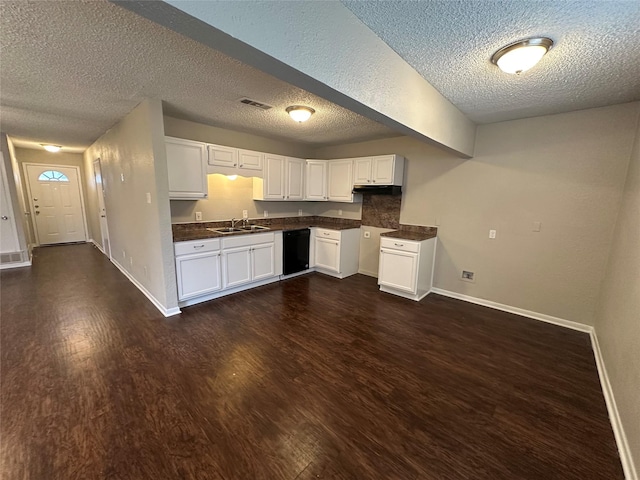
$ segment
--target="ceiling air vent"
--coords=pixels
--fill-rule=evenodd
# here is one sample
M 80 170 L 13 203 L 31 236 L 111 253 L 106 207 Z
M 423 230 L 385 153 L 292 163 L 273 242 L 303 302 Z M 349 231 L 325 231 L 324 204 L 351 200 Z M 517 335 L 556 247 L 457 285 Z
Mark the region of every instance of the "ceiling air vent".
M 271 107 L 273 106 L 260 102 L 247 98 L 244 98 L 240 99 L 240 103 L 241 103 L 263 110 L 268 110 L 274 107 Z

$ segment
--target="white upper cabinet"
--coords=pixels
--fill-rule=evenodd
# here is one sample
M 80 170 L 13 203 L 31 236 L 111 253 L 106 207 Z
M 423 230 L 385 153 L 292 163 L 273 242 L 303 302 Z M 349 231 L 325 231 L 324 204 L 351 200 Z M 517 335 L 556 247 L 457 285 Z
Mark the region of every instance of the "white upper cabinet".
M 240 149 L 238 152 L 238 168 L 241 169 L 246 170 L 263 171 L 263 161 L 265 154 L 258 152 L 247 150 Z
M 287 157 L 286 162 L 286 185 L 287 189 L 286 194 L 287 200 L 296 201 L 300 201 L 304 199 L 304 170 L 305 162 L 303 159 Z
M 238 166 L 238 149 L 235 148 L 217 145 L 208 145 L 208 164 L 212 166 L 218 166 L 234 168 Z
M 332 160 L 328 162 L 328 172 L 327 195 L 329 201 L 344 202 L 354 203 L 354 195 L 352 192 L 354 183 L 353 178 L 353 173 L 354 163 L 352 159 L 346 159 L 342 160 Z
M 265 153 L 217 145 L 207 144 L 208 154 L 208 172 L 213 174 L 217 173 L 225 175 L 239 175 L 247 177 L 262 176 L 263 164 Z
M 383 155 L 379 156 L 358 158 L 354 159 L 354 185 L 394 185 L 401 186 L 403 183 L 404 169 L 404 158 L 397 155 Z
M 170 199 L 179 200 L 192 200 L 207 197 L 208 192 L 207 181 L 207 155 L 204 143 L 170 137 L 165 137 L 165 142 L 169 181 L 169 193 Z
M 254 178 L 253 189 L 253 200 L 259 200 L 282 201 L 288 200 L 295 201 L 303 200 L 304 160 L 296 158 L 269 154 L 265 154 L 265 159 L 263 173 L 263 178 Z
M 371 179 L 372 157 L 366 157 L 364 158 L 357 158 L 353 160 L 354 164 L 354 185 L 361 185 L 371 183 Z
M 327 201 L 327 160 L 306 160 L 305 185 L 305 200 L 322 201 Z

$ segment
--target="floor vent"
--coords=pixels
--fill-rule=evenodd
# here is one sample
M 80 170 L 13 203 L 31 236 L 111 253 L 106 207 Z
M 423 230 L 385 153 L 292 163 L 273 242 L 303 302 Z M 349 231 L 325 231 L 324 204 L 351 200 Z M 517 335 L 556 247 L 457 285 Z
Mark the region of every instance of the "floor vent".
M 268 110 L 274 107 L 265 103 L 260 102 L 247 98 L 242 98 L 239 102 L 262 110 Z
M 22 254 L 19 252 L 15 253 L 10 253 L 0 254 L 0 264 L 10 263 L 21 262 L 22 260 Z

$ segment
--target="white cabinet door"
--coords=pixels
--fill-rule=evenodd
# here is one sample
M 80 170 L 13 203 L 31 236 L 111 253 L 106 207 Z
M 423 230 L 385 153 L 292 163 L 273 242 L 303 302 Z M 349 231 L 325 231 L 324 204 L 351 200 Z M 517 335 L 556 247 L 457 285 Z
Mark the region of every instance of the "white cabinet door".
M 340 242 L 336 240 L 316 237 L 314 244 L 315 246 L 315 258 L 314 265 L 317 267 L 329 270 L 339 273 L 340 261 Z
M 296 158 L 287 157 L 286 162 L 286 185 L 287 189 L 286 194 L 287 200 L 303 200 L 304 196 L 304 160 Z
M 223 264 L 224 278 L 224 284 L 225 288 L 230 288 L 248 283 L 251 281 L 251 272 L 250 247 L 246 246 L 247 247 L 242 247 L 226 249 L 223 252 L 224 266 Z
M 285 192 L 285 157 L 276 155 L 267 154 L 265 155 L 264 176 L 264 199 L 277 200 L 284 200 L 286 195 Z
M 240 149 L 242 150 L 238 150 L 238 165 L 241 170 L 248 170 L 261 171 L 263 168 L 263 163 L 264 153 L 247 150 L 244 150 Z
M 356 158 L 354 161 L 354 185 L 361 185 L 371 183 L 372 159 L 370 158 Z
M 417 253 L 406 252 L 394 250 L 381 249 L 379 264 L 379 273 L 378 284 L 415 294 L 417 291 L 417 277 L 418 255 Z
M 353 161 L 349 159 L 344 160 L 339 160 L 329 161 L 328 166 L 328 201 L 353 202 Z
M 321 160 L 308 160 L 306 163 L 305 188 L 305 200 L 327 201 L 327 196 L 326 192 L 327 184 L 327 161 Z
M 372 183 L 381 184 L 387 184 L 392 185 L 394 182 L 394 172 L 395 160 L 394 155 L 387 155 L 383 156 L 378 156 L 373 158 L 372 167 Z
M 274 243 L 268 243 L 251 247 L 251 266 L 252 280 L 257 281 L 275 276 L 275 260 Z
M 208 192 L 206 167 L 207 159 L 205 144 L 203 143 L 169 137 L 165 137 L 165 145 L 168 169 L 169 185 L 169 193 L 170 199 L 187 199 L 206 198 Z
M 238 163 L 238 150 L 235 148 L 217 145 L 208 145 L 208 164 L 214 166 L 237 167 Z
M 201 253 L 185 255 L 176 257 L 176 262 L 178 293 L 179 300 L 183 300 L 217 291 L 222 288 L 221 276 L 220 253 L 203 252 Z

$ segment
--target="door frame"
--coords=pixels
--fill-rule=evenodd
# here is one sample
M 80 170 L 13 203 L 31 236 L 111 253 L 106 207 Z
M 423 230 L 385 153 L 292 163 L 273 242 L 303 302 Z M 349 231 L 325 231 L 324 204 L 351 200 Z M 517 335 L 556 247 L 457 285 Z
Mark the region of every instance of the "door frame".
M 106 214 L 106 202 L 104 190 L 104 174 L 102 166 L 101 157 L 96 157 L 92 163 L 93 169 L 93 177 L 96 188 L 96 192 L 98 196 L 98 215 L 103 215 L 100 211 L 101 208 L 100 203 L 100 199 L 102 199 L 102 204 Z M 102 229 L 102 224 L 99 216 L 98 221 L 100 232 L 101 242 L 104 243 L 105 236 L 109 245 L 108 252 L 103 245 L 99 249 L 111 260 L 112 257 L 111 252 L 111 245 L 108 224 L 108 220 L 105 220 L 106 226 L 106 237 Z M 95 181 L 96 175 L 96 164 L 98 164 L 100 168 L 101 178 L 101 184 L 99 187 Z
M 4 155 L 2 151 L 0 151 L 0 171 L 3 194 L 5 197 L 4 199 L 0 197 L 0 201 L 7 200 L 6 205 L 9 209 L 11 214 L 8 220 L 12 221 L 12 231 L 14 243 L 16 248 L 13 252 L 21 252 L 17 229 L 18 227 L 17 223 L 19 219 L 15 217 L 15 209 L 9 188 L 9 179 L 6 170 L 4 160 Z
M 25 177 L 25 180 L 27 191 L 29 198 L 33 198 L 31 190 L 28 166 L 51 167 L 51 169 L 60 168 L 70 168 L 76 170 L 81 203 L 81 208 L 85 238 L 85 242 L 89 241 L 88 231 L 85 207 L 85 202 L 83 188 L 83 176 L 82 178 L 80 167 L 72 165 L 54 164 L 31 162 L 26 162 L 22 164 Z M 34 213 L 32 210 L 32 200 L 26 202 L 29 209 L 32 227 L 34 229 L 36 246 L 40 246 L 39 232 L 38 232 Z

